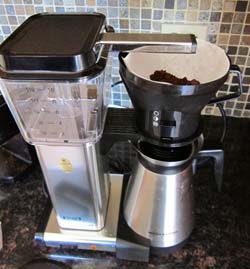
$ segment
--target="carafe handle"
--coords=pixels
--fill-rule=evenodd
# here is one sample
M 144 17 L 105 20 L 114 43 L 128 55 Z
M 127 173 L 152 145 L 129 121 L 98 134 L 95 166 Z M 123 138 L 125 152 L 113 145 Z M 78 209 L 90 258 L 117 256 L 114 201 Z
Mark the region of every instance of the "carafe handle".
M 240 69 L 237 65 L 232 64 L 230 67 L 229 73 L 233 73 L 237 75 L 238 83 L 238 88 L 237 92 L 230 94 L 217 97 L 213 98 L 209 101 L 209 104 L 221 103 L 222 102 L 239 97 L 242 93 L 243 92 L 242 81 L 242 75 Z
M 193 172 L 196 173 L 197 162 L 199 158 L 211 158 L 213 161 L 214 177 L 217 185 L 218 191 L 221 191 L 221 189 L 223 181 L 224 160 L 224 153 L 223 149 L 215 148 L 217 149 L 203 149 L 199 151 L 193 161 Z

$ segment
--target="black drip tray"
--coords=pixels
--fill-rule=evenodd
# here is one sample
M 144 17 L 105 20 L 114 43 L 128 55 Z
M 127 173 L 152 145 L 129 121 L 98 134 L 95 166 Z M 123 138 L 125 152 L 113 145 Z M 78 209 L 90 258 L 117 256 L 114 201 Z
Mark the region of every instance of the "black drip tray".
M 111 134 L 116 136 L 117 135 L 121 135 L 126 136 L 129 138 L 137 138 L 138 136 L 138 132 L 136 131 L 135 116 L 134 109 L 124 108 L 109 108 L 108 111 L 103 135 L 109 135 Z
M 134 109 L 129 109 L 109 108 L 108 111 L 106 119 L 105 126 L 102 137 L 101 144 L 101 153 L 104 155 L 108 153 L 108 152 L 115 143 L 118 142 L 136 141 L 137 140 L 141 137 L 136 130 L 135 120 Z

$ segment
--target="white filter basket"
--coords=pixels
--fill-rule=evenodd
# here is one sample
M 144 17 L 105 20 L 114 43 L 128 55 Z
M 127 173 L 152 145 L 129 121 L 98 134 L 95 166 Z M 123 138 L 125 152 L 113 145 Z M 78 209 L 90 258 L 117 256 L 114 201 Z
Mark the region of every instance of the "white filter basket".
M 130 53 L 124 60 L 129 71 L 144 79 L 150 80 L 150 75 L 154 73 L 157 70 L 164 70 L 180 78 L 186 77 L 190 80 L 194 79 L 198 80 L 202 84 L 214 81 L 224 76 L 229 70 L 230 66 L 230 62 L 224 50 L 217 46 L 206 41 L 197 39 L 197 50 L 195 54 L 186 54 L 164 53 L 144 53 L 137 49 L 139 53 Z M 166 83 L 164 82 L 155 82 L 158 83 Z

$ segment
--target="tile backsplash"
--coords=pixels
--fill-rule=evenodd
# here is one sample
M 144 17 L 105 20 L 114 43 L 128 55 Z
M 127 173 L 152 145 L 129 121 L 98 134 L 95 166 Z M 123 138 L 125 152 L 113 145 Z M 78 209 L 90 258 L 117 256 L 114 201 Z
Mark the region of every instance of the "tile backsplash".
M 225 103 L 224 105 L 227 115 L 238 117 L 246 117 L 250 118 L 250 13 L 250 1 L 222 0 L 114 0 L 0 0 L 0 41 L 2 41 L 20 24 L 28 17 L 35 13 L 48 12 L 89 12 L 96 11 L 106 14 L 108 23 L 114 27 L 117 32 L 162 32 L 162 24 L 189 24 L 192 28 L 192 24 L 207 25 L 206 39 L 211 42 L 220 46 L 228 52 L 232 62 L 238 65 L 241 69 L 243 77 L 243 95 L 239 98 Z M 131 104 L 124 88 L 118 85 L 112 89 L 112 102 L 117 105 L 130 106 Z M 221 95 L 238 90 L 235 78 L 230 77 L 228 83 L 217 93 Z M 118 61 L 115 57 L 114 61 L 113 82 L 119 81 Z M 215 106 L 208 106 L 202 111 L 206 114 L 220 114 Z

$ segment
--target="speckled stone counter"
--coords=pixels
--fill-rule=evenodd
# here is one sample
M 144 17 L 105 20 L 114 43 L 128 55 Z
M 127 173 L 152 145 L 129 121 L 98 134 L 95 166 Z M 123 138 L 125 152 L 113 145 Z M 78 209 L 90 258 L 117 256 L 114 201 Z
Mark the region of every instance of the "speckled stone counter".
M 149 264 L 122 261 L 118 261 L 113 254 L 87 251 L 63 250 L 50 249 L 38 246 L 33 240 L 34 234 L 38 225 L 47 200 L 43 193 L 42 186 L 42 174 L 39 167 L 35 168 L 22 180 L 8 186 L 0 183 L 1 198 L 0 205 L 0 218 L 2 224 L 4 248 L 0 255 L 0 268 L 15 268 L 35 258 L 51 255 L 79 255 L 79 262 L 70 262 L 70 256 L 67 261 L 75 268 L 201 268 L 250 268 L 250 138 L 250 121 L 246 119 L 240 119 L 230 118 L 228 122 L 228 132 L 226 136 L 224 145 L 225 155 L 225 165 L 223 186 L 221 192 L 217 191 L 211 167 L 206 166 L 199 169 L 194 181 L 195 197 L 196 204 L 195 211 L 195 228 L 189 241 L 183 248 L 166 258 L 152 256 Z M 212 117 L 205 117 L 204 126 L 206 136 L 218 139 L 222 130 L 220 118 Z

